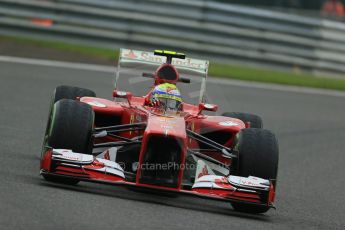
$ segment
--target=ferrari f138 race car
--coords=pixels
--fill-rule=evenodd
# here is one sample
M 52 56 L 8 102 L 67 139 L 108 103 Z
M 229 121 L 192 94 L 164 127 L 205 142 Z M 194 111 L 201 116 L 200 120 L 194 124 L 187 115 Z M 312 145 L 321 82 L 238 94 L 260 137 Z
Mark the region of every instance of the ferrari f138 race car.
M 53 94 L 41 155 L 40 173 L 47 181 L 69 184 L 76 184 L 80 181 L 85 181 L 127 186 L 133 189 L 176 194 L 185 194 L 229 202 L 235 210 L 253 213 L 263 213 L 274 207 L 278 162 L 278 145 L 275 136 L 271 131 L 264 129 L 260 116 L 246 113 L 228 112 L 220 116 L 205 115 L 204 111 L 217 111 L 217 105 L 205 103 L 205 93 L 208 68 L 208 61 L 186 58 L 184 54 L 158 50 L 151 52 L 121 49 L 116 75 L 113 100 L 98 98 L 94 92 L 88 89 L 69 86 L 58 86 Z

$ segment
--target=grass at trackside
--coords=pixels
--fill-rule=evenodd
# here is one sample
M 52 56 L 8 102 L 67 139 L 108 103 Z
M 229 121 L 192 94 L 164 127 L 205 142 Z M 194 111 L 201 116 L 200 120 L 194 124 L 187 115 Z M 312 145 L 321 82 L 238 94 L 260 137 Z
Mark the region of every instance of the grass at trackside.
M 19 43 L 29 44 L 34 45 L 38 47 L 45 47 L 54 49 L 62 51 L 72 52 L 97 57 L 99 57 L 113 61 L 114 59 L 117 60 L 119 52 L 106 48 L 101 48 L 87 45 L 79 44 L 73 44 L 57 41 L 41 40 L 29 38 L 15 37 L 4 36 L 0 36 L 0 43 L 2 39 L 3 40 L 10 40 Z
M 310 74 L 296 74 L 285 72 L 276 71 L 270 70 L 266 70 L 254 68 L 238 66 L 231 65 L 215 64 L 210 63 L 209 76 L 217 76 L 223 78 L 228 78 L 242 80 L 259 82 L 272 83 L 286 85 L 300 86 L 318 88 L 328 89 L 339 90 L 345 91 L 345 75 L 344 80 L 327 77 L 308 75 Z
M 308 87 L 329 89 L 345 91 L 345 76 L 343 80 L 320 76 L 316 77 L 312 75 L 304 74 L 296 74 L 284 72 L 239 66 L 215 63 L 210 62 L 209 75 L 224 78 L 267 83 L 272 83 L 286 85 L 303 86 Z M 8 39 L 20 43 L 27 43 L 42 47 L 47 47 L 63 51 L 72 52 L 101 58 L 112 61 L 117 60 L 118 56 L 118 52 L 110 49 L 94 47 L 86 45 L 78 45 L 55 41 L 44 41 L 33 39 L 14 37 L 0 37 L 0 39 Z

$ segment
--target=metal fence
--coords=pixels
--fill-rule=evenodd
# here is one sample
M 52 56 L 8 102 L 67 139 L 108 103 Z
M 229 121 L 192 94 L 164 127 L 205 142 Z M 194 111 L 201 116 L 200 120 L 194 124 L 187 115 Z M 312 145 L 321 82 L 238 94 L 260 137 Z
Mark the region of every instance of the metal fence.
M 311 18 L 295 15 L 213 2 L 209 0 L 200 1 L 184 0 L 167 1 L 163 0 L 0 0 L 0 34 L 61 39 L 71 42 L 86 43 L 104 47 L 117 48 L 121 47 L 147 49 L 172 49 L 228 63 L 235 63 L 282 69 L 286 70 L 299 69 L 317 74 L 335 74 L 342 75 L 345 71 L 345 24 L 333 21 Z

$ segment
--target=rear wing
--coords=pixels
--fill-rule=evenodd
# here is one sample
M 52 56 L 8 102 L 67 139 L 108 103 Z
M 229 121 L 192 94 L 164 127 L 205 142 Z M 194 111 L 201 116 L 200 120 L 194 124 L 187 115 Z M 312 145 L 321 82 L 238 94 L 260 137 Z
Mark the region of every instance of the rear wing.
M 149 65 L 158 66 L 166 62 L 166 56 L 160 56 L 154 55 L 154 52 L 141 51 L 129 49 L 120 49 L 119 66 L 130 66 L 130 64 L 141 63 L 147 64 Z M 194 59 L 190 58 L 180 59 L 176 58 L 172 58 L 172 63 L 179 71 L 184 72 L 189 72 L 201 74 L 207 76 L 209 63 L 207 60 Z

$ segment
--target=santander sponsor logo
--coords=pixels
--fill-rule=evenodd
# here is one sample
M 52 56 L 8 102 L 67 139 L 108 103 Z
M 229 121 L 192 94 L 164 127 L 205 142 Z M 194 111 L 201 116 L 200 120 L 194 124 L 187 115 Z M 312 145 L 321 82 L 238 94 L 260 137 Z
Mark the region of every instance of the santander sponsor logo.
M 159 63 L 163 63 L 164 61 L 164 57 L 160 56 L 156 56 L 149 52 L 129 50 L 129 51 L 123 54 L 124 57 L 131 59 L 135 59 L 153 62 Z M 190 58 L 185 58 L 187 59 L 174 59 L 172 60 L 172 64 L 178 66 L 182 66 L 199 69 L 204 68 L 205 63 L 203 62 L 204 63 L 199 62 L 199 63 L 194 60 Z
M 130 51 L 126 54 L 123 55 L 126 57 L 132 59 L 136 59 L 137 57 L 133 51 L 134 50 L 128 50 Z
M 68 155 L 64 155 L 61 157 L 67 159 L 71 160 L 78 161 L 79 159 L 80 158 Z
M 105 153 L 103 158 L 107 160 L 110 160 L 110 157 L 109 150 L 107 150 L 106 153 Z
M 198 174 L 198 178 L 203 177 L 201 176 L 209 175 L 209 173 L 206 164 L 202 169 L 202 171 Z

